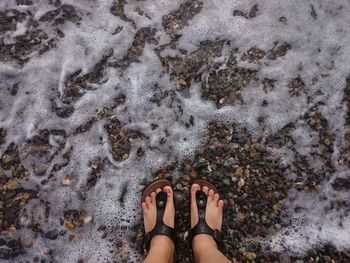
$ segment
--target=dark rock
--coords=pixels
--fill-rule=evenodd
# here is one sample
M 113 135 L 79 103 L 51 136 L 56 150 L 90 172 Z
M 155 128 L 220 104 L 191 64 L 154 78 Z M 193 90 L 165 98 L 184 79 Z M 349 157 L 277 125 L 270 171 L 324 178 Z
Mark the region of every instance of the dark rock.
M 74 107 L 72 106 L 66 106 L 64 107 L 55 107 L 53 108 L 57 116 L 61 118 L 69 118 L 74 112 Z
M 201 1 L 186 1 L 186 2 L 180 5 L 179 9 L 176 10 L 162 17 L 162 24 L 168 34 L 172 34 L 173 37 L 175 37 L 175 33 L 184 28 L 193 17 L 201 11 L 203 6 L 203 2 Z
M 9 259 L 12 251 L 12 249 L 5 247 L 0 247 L 0 259 Z
M 332 184 L 333 188 L 337 190 L 337 191 L 350 190 L 350 178 L 343 178 L 339 177 L 337 178 L 336 178 Z
M 13 85 L 11 89 L 11 95 L 13 96 L 17 95 L 19 84 L 21 82 L 17 82 L 14 84 Z
M 54 229 L 49 231 L 45 233 L 44 233 L 43 237 L 51 240 L 55 240 L 58 236 L 59 232 L 58 229 Z

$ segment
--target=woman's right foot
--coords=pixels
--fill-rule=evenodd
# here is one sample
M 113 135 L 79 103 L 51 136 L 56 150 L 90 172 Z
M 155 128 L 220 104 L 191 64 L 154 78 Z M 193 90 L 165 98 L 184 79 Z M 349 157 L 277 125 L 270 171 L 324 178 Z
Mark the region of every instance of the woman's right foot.
M 191 188 L 191 228 L 195 227 L 199 220 L 199 216 L 196 199 L 196 192 L 202 190 L 207 196 L 207 203 L 205 213 L 205 219 L 209 227 L 213 229 L 221 230 L 223 213 L 223 208 L 224 204 L 222 199 L 221 201 L 218 193 L 215 193 L 213 189 L 210 189 L 206 186 L 201 187 L 199 184 L 193 184 Z M 192 242 L 192 246 L 194 253 L 198 252 L 209 247 L 213 247 L 217 248 L 217 244 L 212 236 L 207 234 L 198 234 L 193 238 Z

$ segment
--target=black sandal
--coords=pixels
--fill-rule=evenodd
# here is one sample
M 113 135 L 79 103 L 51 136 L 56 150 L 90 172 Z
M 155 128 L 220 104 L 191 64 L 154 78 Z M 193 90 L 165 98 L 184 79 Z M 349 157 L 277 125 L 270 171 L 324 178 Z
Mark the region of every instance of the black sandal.
M 189 240 L 192 245 L 192 241 L 195 236 L 199 234 L 207 234 L 213 237 L 218 246 L 219 249 L 223 248 L 222 247 L 222 233 L 220 230 L 209 227 L 205 219 L 205 215 L 207 202 L 207 195 L 201 190 L 196 191 L 196 200 L 198 211 L 199 220 L 197 224 L 189 231 Z M 202 180 L 197 180 L 192 183 L 194 184 L 198 184 L 202 190 L 202 186 L 203 187 L 206 186 L 210 189 L 214 190 L 215 193 L 219 193 L 218 192 L 217 188 L 210 183 L 206 181 Z
M 163 220 L 167 199 L 167 195 L 162 189 L 162 192 L 157 193 L 156 197 L 157 215 L 156 224 L 154 228 L 149 232 L 145 234 L 144 241 L 144 248 L 149 251 L 152 238 L 157 235 L 163 235 L 168 236 L 174 243 L 175 235 L 175 229 L 165 224 Z M 150 184 L 144 191 L 141 199 L 141 203 L 145 201 L 145 198 L 153 192 L 155 192 L 157 188 L 163 189 L 165 185 L 172 187 L 171 183 L 165 179 L 159 179 Z

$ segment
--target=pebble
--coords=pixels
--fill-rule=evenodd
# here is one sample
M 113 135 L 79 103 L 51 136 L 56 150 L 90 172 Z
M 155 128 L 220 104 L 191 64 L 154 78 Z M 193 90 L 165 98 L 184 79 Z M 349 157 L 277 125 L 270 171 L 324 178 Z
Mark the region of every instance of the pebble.
M 243 178 L 240 178 L 238 182 L 238 185 L 240 188 L 244 186 L 245 184 L 245 182 Z
M 7 185 L 7 189 L 11 190 L 16 188 L 17 184 L 17 182 L 15 180 L 11 179 L 7 182 L 6 187 Z
M 0 259 L 9 259 L 10 257 L 11 249 L 6 247 L 0 247 Z
M 321 257 L 323 258 L 322 259 L 326 262 L 332 262 L 332 261 L 331 257 L 325 255 Z
M 52 229 L 54 230 L 51 230 L 47 232 L 43 235 L 44 237 L 51 240 L 55 240 L 58 236 L 58 230 L 56 229 Z
M 213 145 L 211 145 L 208 147 L 209 151 L 210 151 L 214 153 L 215 153 L 216 149 L 217 148 Z
M 49 165 L 44 163 L 40 163 L 35 167 L 35 171 L 36 175 L 41 176 L 45 175 L 46 172 L 49 167 Z
M 287 254 L 280 254 L 279 257 L 279 263 L 292 263 L 291 257 Z
M 177 185 L 176 183 L 176 189 L 180 191 L 183 191 L 184 190 L 184 186 L 183 188 L 182 184 L 178 183 Z
M 174 193 L 175 206 L 177 206 L 178 207 L 182 205 L 185 200 L 185 195 L 182 193 L 184 192 L 176 191 Z
M 71 223 L 68 221 L 67 220 L 64 224 L 65 227 L 70 230 L 74 229 L 75 226 Z
M 86 216 L 83 218 L 83 222 L 86 224 L 88 224 L 92 222 L 92 216 Z
M 224 179 L 223 182 L 224 185 L 229 186 L 230 185 L 230 181 L 228 179 Z
M 275 228 L 278 230 L 279 230 L 283 227 L 279 224 L 275 224 Z
M 246 252 L 245 254 L 244 252 L 244 257 L 249 260 L 254 260 L 256 258 L 256 254 L 253 252 Z
M 62 185 L 65 186 L 69 186 L 71 184 L 71 180 L 72 181 L 70 176 L 65 176 L 63 180 L 62 181 Z
M 327 138 L 325 139 L 323 140 L 325 141 L 323 141 L 325 145 L 329 146 L 331 143 L 331 141 Z
M 234 206 L 235 204 L 235 203 L 234 199 L 230 198 L 229 197 L 228 202 L 230 206 Z

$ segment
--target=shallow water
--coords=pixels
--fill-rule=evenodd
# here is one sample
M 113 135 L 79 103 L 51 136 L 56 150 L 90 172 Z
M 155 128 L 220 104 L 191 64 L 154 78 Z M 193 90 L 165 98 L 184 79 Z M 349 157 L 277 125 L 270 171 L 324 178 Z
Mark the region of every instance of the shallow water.
M 104 262 L 110 260 L 140 261 L 141 256 L 134 243 L 128 241 L 140 219 L 139 203 L 140 185 L 147 182 L 159 170 L 171 164 L 193 159 L 207 139 L 208 123 L 213 120 L 242 127 L 265 144 L 272 155 L 278 156 L 285 167 L 301 167 L 288 169 L 281 180 L 293 182 L 287 197 L 281 203 L 291 219 L 290 224 L 257 241 L 271 246 L 272 251 L 285 252 L 294 256 L 303 256 L 311 249 L 329 244 L 339 251 L 350 250 L 349 181 L 350 72 L 348 65 L 350 58 L 350 5 L 348 1 L 229 1 L 218 0 L 196 1 L 81 1 L 8 0 L 0 3 L 0 30 L 2 42 L 0 53 L 0 149 L 4 207 L 1 224 L 3 240 L 20 240 L 23 246 L 18 253 L 7 244 L 2 244 L 3 252 L 11 258 L 8 262 L 22 262 L 36 257 L 59 262 Z M 183 175 L 175 171 L 171 174 L 176 182 Z M 288 134 L 289 141 L 278 140 L 284 134 Z M 287 133 L 286 125 L 293 125 Z

